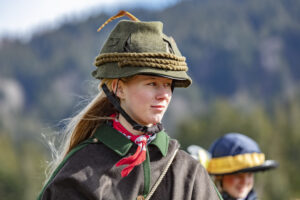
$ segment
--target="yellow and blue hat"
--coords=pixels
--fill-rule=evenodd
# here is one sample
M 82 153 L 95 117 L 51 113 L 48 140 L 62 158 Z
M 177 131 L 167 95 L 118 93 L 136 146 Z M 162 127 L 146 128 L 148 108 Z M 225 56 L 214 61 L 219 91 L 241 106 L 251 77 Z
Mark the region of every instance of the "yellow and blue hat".
M 252 139 L 242 134 L 238 133 L 229 133 L 216 140 L 211 146 L 209 150 L 211 155 L 211 159 L 208 164 L 207 171 L 212 175 L 221 175 L 237 173 L 244 172 L 252 172 L 263 171 L 275 168 L 279 165 L 275 160 L 265 160 L 265 155 L 261 151 L 257 143 Z

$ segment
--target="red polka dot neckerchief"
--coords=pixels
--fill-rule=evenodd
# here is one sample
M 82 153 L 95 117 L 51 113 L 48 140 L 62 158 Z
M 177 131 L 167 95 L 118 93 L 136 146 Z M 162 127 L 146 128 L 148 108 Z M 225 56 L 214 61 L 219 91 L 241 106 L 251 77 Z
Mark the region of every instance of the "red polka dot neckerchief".
M 136 152 L 131 156 L 129 156 L 125 158 L 123 158 L 119 161 L 116 164 L 117 167 L 124 165 L 128 165 L 121 172 L 121 176 L 124 177 L 128 175 L 133 169 L 135 166 L 139 165 L 145 161 L 146 159 L 146 147 L 156 136 L 155 134 L 151 135 L 146 134 L 140 135 L 135 135 L 129 132 L 116 118 L 117 114 L 114 114 L 110 116 L 114 119 L 111 121 L 113 121 L 112 125 L 114 129 L 115 129 L 121 133 L 133 142 L 138 145 Z

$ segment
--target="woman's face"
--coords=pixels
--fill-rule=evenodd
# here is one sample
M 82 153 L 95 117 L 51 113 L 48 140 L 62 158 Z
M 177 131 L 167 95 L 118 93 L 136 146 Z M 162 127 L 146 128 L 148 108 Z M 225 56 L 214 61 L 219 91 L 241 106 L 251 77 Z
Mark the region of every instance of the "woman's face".
M 172 95 L 171 84 L 172 86 L 172 79 L 161 77 L 155 76 L 141 75 L 137 75 L 125 82 L 119 80 L 119 86 L 117 92 L 117 96 L 120 98 L 121 106 L 136 122 L 146 126 L 149 126 L 157 123 L 161 121 L 164 114 L 170 102 Z
M 254 182 L 254 178 L 253 173 L 248 172 L 246 173 L 240 173 L 229 175 L 224 175 L 223 179 L 222 180 L 222 186 L 223 190 L 227 192 L 230 195 L 235 198 L 245 198 L 251 190 L 253 188 Z

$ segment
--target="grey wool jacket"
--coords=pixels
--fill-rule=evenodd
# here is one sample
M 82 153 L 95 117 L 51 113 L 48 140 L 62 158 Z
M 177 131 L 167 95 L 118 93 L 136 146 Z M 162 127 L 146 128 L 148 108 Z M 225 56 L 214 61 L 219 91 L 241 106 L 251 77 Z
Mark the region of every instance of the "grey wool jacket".
M 90 139 L 68 155 L 55 172 L 43 189 L 38 199 L 49 200 L 135 200 L 139 196 L 141 200 L 148 195 L 151 188 L 155 183 L 175 151 L 179 146 L 178 142 L 172 139 L 163 131 L 157 134 L 156 138 L 147 146 L 147 158 L 142 164 L 135 167 L 128 176 L 121 178 L 121 171 L 125 166 L 116 167 L 115 164 L 122 158 L 134 153 L 136 150 L 137 146 L 124 136 L 108 125 L 101 125 L 95 133 L 94 138 Z M 195 160 L 189 156 L 186 152 L 179 150 L 176 155 L 166 174 L 150 199 L 152 200 L 160 199 L 165 200 L 215 200 L 221 199 L 205 169 Z

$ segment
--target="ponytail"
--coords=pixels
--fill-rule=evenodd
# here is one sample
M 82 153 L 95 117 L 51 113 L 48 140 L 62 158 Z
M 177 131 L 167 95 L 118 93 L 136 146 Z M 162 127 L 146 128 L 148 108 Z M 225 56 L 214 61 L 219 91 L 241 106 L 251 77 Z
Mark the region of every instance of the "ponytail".
M 60 141 L 60 145 L 57 150 L 53 145 L 50 145 L 51 150 L 53 155 L 53 160 L 49 164 L 48 168 L 46 171 L 46 182 L 59 164 L 70 151 L 80 143 L 85 140 L 91 137 L 99 125 L 103 124 L 105 120 L 110 119 L 110 115 L 117 112 L 116 111 L 113 106 L 108 100 L 105 95 L 101 90 L 101 85 L 105 83 L 111 91 L 111 87 L 113 79 L 103 79 L 99 86 L 99 92 L 84 109 L 80 111 L 77 115 L 70 119 L 65 128 L 62 132 L 63 137 Z

